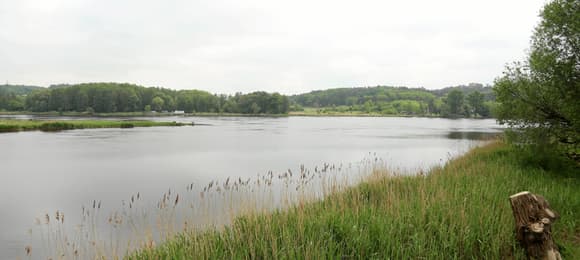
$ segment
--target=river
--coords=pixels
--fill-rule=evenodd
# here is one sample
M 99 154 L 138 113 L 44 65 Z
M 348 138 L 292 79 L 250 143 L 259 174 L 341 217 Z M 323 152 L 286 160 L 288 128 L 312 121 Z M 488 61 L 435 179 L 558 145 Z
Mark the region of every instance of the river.
M 169 189 L 180 190 L 192 182 L 200 187 L 214 180 L 224 181 L 227 177 L 244 179 L 269 172 L 298 171 L 300 165 L 310 168 L 325 164 L 349 164 L 370 156 L 381 158 L 389 168 L 412 172 L 438 165 L 480 143 L 479 139 L 501 132 L 501 128 L 492 120 L 424 118 L 368 117 L 160 117 L 152 120 L 195 122 L 195 126 L 121 129 L 91 129 L 56 132 L 25 132 L 0 134 L 0 231 L 0 259 L 10 259 L 24 254 L 24 249 L 30 239 L 30 229 L 34 233 L 35 218 L 58 210 L 66 214 L 68 224 L 78 221 L 82 206 L 90 205 L 93 200 L 101 201 L 103 208 L 115 209 L 138 191 L 144 201 L 154 204 L 160 196 Z M 79 119 L 63 117 L 68 120 Z

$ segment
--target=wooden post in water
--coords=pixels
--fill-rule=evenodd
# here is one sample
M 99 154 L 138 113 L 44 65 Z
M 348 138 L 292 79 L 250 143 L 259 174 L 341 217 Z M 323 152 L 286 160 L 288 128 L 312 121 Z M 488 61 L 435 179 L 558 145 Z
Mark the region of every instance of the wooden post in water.
M 513 213 L 515 220 L 515 226 L 516 238 L 520 244 L 526 251 L 527 257 L 533 259 L 560 260 L 561 256 L 553 239 L 551 231 L 551 225 L 560 216 L 553 211 L 545 198 L 540 195 L 536 195 L 526 191 L 509 196 Z

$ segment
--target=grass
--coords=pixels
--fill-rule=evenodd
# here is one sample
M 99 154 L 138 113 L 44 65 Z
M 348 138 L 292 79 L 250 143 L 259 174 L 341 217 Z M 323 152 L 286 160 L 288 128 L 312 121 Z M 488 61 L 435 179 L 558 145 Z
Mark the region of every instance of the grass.
M 580 183 L 578 167 L 574 165 L 549 168 L 529 160 L 531 156 L 501 143 L 493 143 L 484 147 L 475 149 L 464 156 L 416 177 L 395 176 L 384 170 L 375 170 L 365 181 L 354 187 L 329 194 L 321 201 L 305 203 L 300 202 L 289 208 L 268 213 L 249 214 L 235 219 L 233 224 L 221 229 L 209 229 L 197 231 L 186 231 L 155 247 L 145 248 L 128 256 L 129 259 L 317 259 L 359 258 L 386 259 L 502 259 L 506 258 L 524 259 L 525 255 L 515 242 L 513 230 L 514 222 L 508 198 L 512 194 L 526 190 L 545 196 L 561 217 L 553 226 L 553 234 L 565 259 L 580 259 Z
M 6 119 L 0 119 L 0 133 L 5 132 L 32 131 L 36 130 L 47 131 L 56 131 L 76 129 L 101 128 L 125 128 L 142 127 L 165 126 L 181 126 L 186 124 L 174 122 L 167 122 L 139 121 L 135 120 L 127 121 L 117 121 L 95 120 L 28 120 Z

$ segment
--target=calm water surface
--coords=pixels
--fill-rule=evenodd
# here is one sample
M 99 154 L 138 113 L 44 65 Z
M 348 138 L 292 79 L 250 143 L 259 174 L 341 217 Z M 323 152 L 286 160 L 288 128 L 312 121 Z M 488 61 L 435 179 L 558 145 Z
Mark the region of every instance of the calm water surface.
M 477 144 L 479 139 L 502 131 L 494 120 L 460 120 L 417 118 L 311 117 L 260 118 L 244 117 L 161 117 L 148 120 L 195 122 L 196 126 L 122 129 L 94 129 L 66 131 L 53 133 L 37 132 L 25 132 L 0 134 L 0 173 L 2 177 L 0 184 L 0 259 L 12 258 L 23 253 L 28 236 L 27 230 L 33 226 L 35 217 L 58 210 L 67 213 L 67 221 L 75 221 L 75 215 L 80 215 L 81 205 L 86 205 L 95 199 L 112 208 L 118 207 L 123 199 L 139 191 L 145 200 L 155 200 L 169 188 L 181 188 L 191 182 L 205 184 L 212 180 L 223 180 L 229 177 L 252 177 L 271 170 L 275 172 L 296 169 L 302 164 L 308 167 L 325 163 L 349 163 L 359 161 L 370 153 L 383 159 L 392 168 L 416 170 L 440 164 Z

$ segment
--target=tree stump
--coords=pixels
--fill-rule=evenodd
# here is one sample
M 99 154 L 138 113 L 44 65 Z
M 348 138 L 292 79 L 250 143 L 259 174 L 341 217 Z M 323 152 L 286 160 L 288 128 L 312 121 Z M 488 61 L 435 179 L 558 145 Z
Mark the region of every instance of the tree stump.
M 540 195 L 536 195 L 526 191 L 509 196 L 513 213 L 515 220 L 515 226 L 516 238 L 520 244 L 525 250 L 528 258 L 534 259 L 557 260 L 561 259 L 560 254 L 551 234 L 551 224 L 560 216 L 551 209 L 547 200 Z

